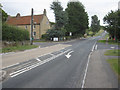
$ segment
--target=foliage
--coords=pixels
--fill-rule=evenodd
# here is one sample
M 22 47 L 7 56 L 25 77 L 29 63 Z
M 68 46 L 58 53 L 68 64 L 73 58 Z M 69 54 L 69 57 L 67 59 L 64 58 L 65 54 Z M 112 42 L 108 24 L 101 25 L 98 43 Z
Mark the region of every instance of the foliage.
M 116 11 L 112 11 L 107 14 L 104 18 L 105 19 L 103 19 L 105 23 L 109 25 L 106 25 L 105 29 L 106 29 L 108 33 L 109 31 L 109 33 L 111 37 L 116 39 L 117 41 L 117 39 L 120 40 L 120 29 L 119 31 L 120 27 L 120 11 L 118 10 Z
M 21 45 L 23 46 L 19 45 L 18 46 L 14 46 L 2 48 L 2 53 L 10 52 L 15 51 L 21 51 L 34 48 L 35 48 L 39 47 L 35 45 Z
M 114 50 L 107 50 L 105 53 L 105 55 L 110 56 L 118 56 L 118 55 L 120 51 L 120 50 L 116 50 L 118 49 Z
M 55 30 L 59 30 L 65 25 L 66 21 L 65 12 L 63 11 L 63 7 L 62 7 L 60 2 L 58 1 L 53 1 L 50 8 L 54 11 L 55 17 L 55 22 L 56 22 L 55 26 Z
M 52 25 L 56 25 L 55 24 L 54 22 L 50 22 L 51 27 Z
M 0 8 L 0 15 L 3 15 L 2 16 L 2 22 L 4 23 L 7 19 L 8 16 L 6 12 Z M 2 13 L 3 14 L 1 14 L 1 13 Z
M 99 43 L 105 43 L 118 45 L 120 44 L 118 43 L 113 40 L 107 40 L 109 41 L 105 40 L 98 40 Z
M 2 39 L 8 41 L 20 41 L 29 40 L 29 32 L 26 30 L 13 26 L 7 25 L 8 24 L 3 24 L 2 27 Z
M 100 30 L 93 36 L 100 36 L 104 31 L 105 30 Z
M 120 70 L 118 58 L 116 59 L 112 58 L 114 59 L 108 59 L 107 62 L 110 63 L 110 64 L 112 68 L 118 76 L 119 81 L 120 79 Z
M 66 11 L 68 18 L 66 28 L 68 33 L 71 32 L 72 32 L 72 33 L 75 37 L 76 35 L 79 36 L 83 36 L 84 35 L 86 31 L 85 31 L 88 27 L 88 16 L 87 11 L 86 13 L 84 7 L 82 3 L 78 1 L 75 2 L 69 2 L 67 5 Z
M 57 30 L 49 29 L 46 34 L 42 35 L 42 38 L 45 39 L 50 40 L 52 38 L 53 40 L 54 37 L 58 37 L 59 38 L 64 36 L 65 34 L 64 29 L 60 30 Z
M 93 33 L 94 36 L 95 34 L 96 33 L 100 30 L 100 19 L 99 21 L 97 15 L 93 15 L 95 16 L 92 16 L 91 29 Z

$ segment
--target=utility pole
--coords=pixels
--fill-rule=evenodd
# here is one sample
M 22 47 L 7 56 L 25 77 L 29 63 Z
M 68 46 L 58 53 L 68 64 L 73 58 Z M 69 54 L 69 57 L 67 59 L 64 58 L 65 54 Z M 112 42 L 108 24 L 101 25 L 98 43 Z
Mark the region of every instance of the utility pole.
M 31 35 L 30 40 L 30 44 L 33 45 L 33 9 L 32 7 L 31 14 Z

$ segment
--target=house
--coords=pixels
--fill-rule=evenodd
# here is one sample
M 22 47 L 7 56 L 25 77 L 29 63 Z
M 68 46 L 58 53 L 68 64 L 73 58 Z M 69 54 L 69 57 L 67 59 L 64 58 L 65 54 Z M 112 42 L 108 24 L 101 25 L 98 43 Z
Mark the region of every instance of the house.
M 46 10 L 45 8 L 43 14 L 39 15 L 34 15 L 33 18 L 34 25 L 33 26 L 33 38 L 36 39 L 40 39 L 42 35 L 46 33 L 49 28 L 50 30 L 50 23 L 46 15 Z M 8 24 L 12 25 L 25 29 L 29 31 L 30 34 L 31 30 L 31 16 L 20 16 L 19 12 L 16 16 L 17 17 L 13 17 L 9 16 L 6 22 Z

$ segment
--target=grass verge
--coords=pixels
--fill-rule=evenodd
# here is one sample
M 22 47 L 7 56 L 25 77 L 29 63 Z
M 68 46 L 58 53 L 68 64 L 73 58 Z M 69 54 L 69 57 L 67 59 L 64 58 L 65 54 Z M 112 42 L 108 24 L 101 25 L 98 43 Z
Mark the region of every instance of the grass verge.
M 104 54 L 104 55 L 111 56 L 119 56 L 119 54 L 120 50 L 116 50 L 118 49 L 114 50 L 107 50 Z
M 112 44 L 119 45 L 119 43 L 113 40 L 107 40 L 109 41 L 103 40 L 98 40 L 99 43 L 105 43 Z
M 107 61 L 110 65 L 114 71 L 118 76 L 118 77 L 120 81 L 120 67 L 118 65 L 118 59 L 108 59 Z
M 44 40 L 34 40 L 36 41 L 32 41 L 35 42 L 48 42 Z
M 15 46 L 7 47 L 2 49 L 2 53 L 11 52 L 12 52 L 15 51 L 13 52 L 18 51 L 23 51 L 29 49 L 37 48 L 39 46 L 33 45 L 22 45 L 24 46 L 17 45 L 19 46 Z
M 94 35 L 95 36 L 100 36 L 104 31 L 105 30 L 100 30 L 99 32 Z

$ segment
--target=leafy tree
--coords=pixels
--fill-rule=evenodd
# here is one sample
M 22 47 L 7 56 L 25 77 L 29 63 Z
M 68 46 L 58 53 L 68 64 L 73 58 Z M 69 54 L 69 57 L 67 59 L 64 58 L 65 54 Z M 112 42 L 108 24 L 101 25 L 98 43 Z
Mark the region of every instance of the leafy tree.
M 52 2 L 52 3 L 50 8 L 54 11 L 55 17 L 55 23 L 56 21 L 55 28 L 56 30 L 60 30 L 65 24 L 65 20 L 66 22 L 65 17 L 65 12 L 63 11 L 63 7 L 62 7 L 60 2 L 59 1 L 56 1 Z
M 88 16 L 87 11 L 86 13 L 84 7 L 82 3 L 78 1 L 75 2 L 68 2 L 67 6 L 66 11 L 68 18 L 68 20 L 66 21 L 68 21 L 66 26 L 67 32 L 72 32 L 74 36 L 77 35 L 83 36 L 84 35 L 86 31 L 85 31 L 88 27 Z
M 97 15 L 93 15 L 95 16 L 92 16 L 91 29 L 93 31 L 93 35 L 94 34 L 100 30 L 100 19 L 99 21 Z
M 2 22 L 5 22 L 6 21 L 8 16 L 6 12 L 4 10 L 3 11 L 1 7 L 3 6 L 0 4 L 0 15 L 3 15 L 2 16 Z M 3 14 L 1 14 L 1 13 L 2 13 Z
M 119 31 L 120 27 L 120 10 L 116 10 L 118 11 L 112 11 L 107 14 L 104 18 L 105 19 L 103 19 L 106 24 L 107 24 L 105 28 L 109 33 L 111 36 L 111 37 L 116 39 L 117 41 L 117 39 L 120 40 L 120 29 Z
M 61 30 L 57 30 L 49 29 L 46 34 L 42 35 L 43 40 L 44 39 L 51 40 L 51 37 L 53 40 L 54 37 L 58 37 L 59 38 L 64 36 L 65 34 L 63 29 Z

